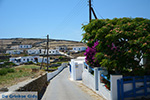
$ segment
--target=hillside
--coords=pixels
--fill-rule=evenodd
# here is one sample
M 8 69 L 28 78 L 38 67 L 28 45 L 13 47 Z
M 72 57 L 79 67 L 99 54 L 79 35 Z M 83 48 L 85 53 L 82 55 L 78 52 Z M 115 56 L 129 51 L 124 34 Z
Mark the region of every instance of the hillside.
M 21 44 L 25 45 L 23 44 L 30 44 L 34 47 L 32 48 L 45 48 L 46 43 L 46 39 L 34 38 L 11 38 L 9 39 L 0 39 L 0 49 L 5 51 L 10 49 L 12 46 L 16 46 Z M 64 45 L 71 49 L 72 47 L 79 46 L 86 46 L 86 44 L 81 42 L 68 40 L 64 40 L 50 39 L 49 46 L 49 48 L 53 49 L 59 46 L 64 46 Z

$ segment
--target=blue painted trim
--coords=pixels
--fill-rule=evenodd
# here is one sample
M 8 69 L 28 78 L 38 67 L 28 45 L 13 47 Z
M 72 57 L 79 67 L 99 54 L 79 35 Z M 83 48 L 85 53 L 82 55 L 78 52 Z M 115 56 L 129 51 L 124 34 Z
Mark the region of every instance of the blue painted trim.
M 101 77 L 102 77 L 108 81 L 110 82 L 110 80 L 106 77 L 108 76 L 106 76 L 102 74 L 101 73 Z
M 69 64 L 70 74 L 71 72 L 71 65 Z
M 148 77 L 144 76 L 144 88 L 145 96 L 147 96 L 147 78 Z
M 90 69 L 94 71 L 94 68 L 93 68 L 89 66 Z
M 135 77 L 131 76 L 126 76 L 128 77 L 124 77 L 121 79 L 117 80 L 117 86 L 118 90 L 117 88 L 118 94 L 118 100 L 124 100 L 124 98 L 134 97 L 141 96 L 145 96 L 150 95 L 150 92 L 146 91 L 148 90 L 146 89 L 150 87 L 150 84 L 148 84 L 146 83 L 150 81 L 150 76 L 133 76 Z M 133 89 L 128 91 L 124 92 L 124 84 L 128 84 L 126 83 L 132 83 L 133 87 Z M 144 85 L 138 88 L 136 88 L 136 83 L 139 82 L 143 82 L 144 84 Z M 142 93 L 136 93 L 137 91 L 141 91 L 139 90 L 144 90 L 144 92 Z
M 88 67 L 94 71 L 94 70 L 95 69 L 90 66 L 85 62 L 84 61 L 84 65 Z M 103 70 L 102 68 L 98 68 L 98 71 Z
M 84 65 L 89 66 L 85 61 L 84 64 Z
M 133 94 L 135 98 L 136 96 L 136 86 L 135 81 L 135 77 L 133 77 Z
M 123 79 L 121 79 L 121 100 L 124 100 L 124 90 Z
M 118 78 L 117 83 L 117 90 L 118 100 L 120 100 L 120 94 L 121 96 L 120 91 L 120 80 Z

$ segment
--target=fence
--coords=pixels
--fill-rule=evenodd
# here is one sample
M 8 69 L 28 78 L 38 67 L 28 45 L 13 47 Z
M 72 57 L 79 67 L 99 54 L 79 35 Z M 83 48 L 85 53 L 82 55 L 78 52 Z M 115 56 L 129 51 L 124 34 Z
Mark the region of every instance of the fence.
M 117 100 L 117 79 L 123 78 L 122 77 L 121 75 L 112 75 L 110 76 L 110 80 L 108 79 L 106 75 L 109 73 L 104 69 L 98 68 L 93 68 L 88 65 L 85 63 L 84 62 L 84 67 L 82 77 L 83 84 L 84 84 L 88 87 L 90 88 L 103 97 L 108 100 Z M 110 90 L 106 88 L 106 84 L 101 81 L 100 78 L 102 78 L 106 80 L 106 81 L 110 83 Z M 93 73 L 95 74 L 91 74 L 92 71 L 94 71 Z
M 124 77 L 121 75 L 110 75 L 110 79 L 109 76 L 107 78 L 108 73 L 107 70 L 103 69 L 95 68 L 90 67 L 90 66 L 83 62 L 84 65 L 82 75 L 82 80 L 84 85 L 85 85 L 103 97 L 107 100 L 117 100 L 132 99 L 139 96 L 150 96 L 150 76 L 138 77 L 140 76 L 134 77 Z M 106 87 L 106 84 L 109 84 L 110 88 Z M 105 81 L 105 82 L 103 81 L 104 79 Z M 131 98 L 132 97 L 134 98 Z
M 124 77 L 120 79 L 117 80 L 118 92 L 117 91 L 118 95 L 118 100 L 124 100 L 126 98 L 131 98 L 135 97 L 134 98 L 143 96 L 147 96 L 150 95 L 150 76 L 137 76 L 133 77 L 131 76 L 127 76 L 129 77 Z

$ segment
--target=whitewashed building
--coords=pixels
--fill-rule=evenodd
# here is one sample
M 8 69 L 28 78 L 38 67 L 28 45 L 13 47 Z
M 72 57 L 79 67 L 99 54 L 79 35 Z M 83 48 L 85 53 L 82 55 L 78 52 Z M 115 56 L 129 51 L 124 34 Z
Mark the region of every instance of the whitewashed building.
M 19 64 L 26 63 L 32 61 L 32 62 L 37 63 L 37 62 L 41 63 L 43 59 L 44 64 L 45 63 L 47 63 L 47 57 L 43 57 L 45 58 L 38 56 L 27 56 L 25 57 L 12 57 L 8 60 L 11 62 L 16 63 L 21 63 Z M 50 58 L 48 58 L 48 62 L 50 63 Z
M 11 46 L 10 50 L 11 49 L 15 49 L 13 50 L 19 49 L 19 48 L 18 44 L 17 46 Z
M 9 55 L 14 54 L 19 54 L 23 53 L 23 50 L 8 50 L 7 49 L 6 54 L 11 54 Z
M 32 48 L 32 45 L 19 45 L 19 48 L 22 49 L 27 49 Z
M 28 49 L 27 52 L 27 54 L 32 55 L 38 55 L 40 53 L 40 49 Z
M 64 46 L 59 46 L 55 48 L 58 50 L 62 50 L 60 51 L 67 50 L 67 46 L 63 45 Z
M 69 51 L 74 52 L 79 52 L 87 50 L 86 49 L 86 47 L 73 47 L 72 50 Z
M 55 49 L 49 49 L 48 54 L 51 55 L 56 55 L 60 54 L 59 50 Z M 42 49 L 38 52 L 40 52 L 40 55 L 44 55 L 45 54 L 46 55 L 47 54 L 47 50 L 43 49 Z

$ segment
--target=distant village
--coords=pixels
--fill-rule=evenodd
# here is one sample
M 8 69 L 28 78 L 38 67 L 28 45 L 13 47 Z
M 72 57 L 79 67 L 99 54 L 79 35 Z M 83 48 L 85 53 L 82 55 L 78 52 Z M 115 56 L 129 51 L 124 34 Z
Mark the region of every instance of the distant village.
M 10 55 L 9 61 L 15 63 L 17 65 L 18 65 L 29 62 L 38 63 L 47 63 L 47 61 L 47 59 L 49 63 L 50 63 L 50 57 L 48 57 L 48 60 L 46 56 L 45 58 L 44 56 L 47 55 L 47 49 L 43 47 L 36 47 L 30 44 L 22 44 L 16 43 L 19 45 L 13 45 L 9 48 L 11 49 L 6 50 L 5 53 L 6 55 Z M 51 48 L 49 48 L 48 53 L 49 56 L 55 56 L 55 55 L 57 56 L 66 55 L 70 55 L 70 53 L 76 53 L 81 52 L 86 50 L 86 46 L 74 46 L 71 48 L 69 48 L 65 45 L 60 45 L 62 46 L 58 46 Z

